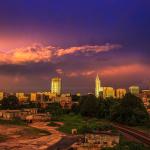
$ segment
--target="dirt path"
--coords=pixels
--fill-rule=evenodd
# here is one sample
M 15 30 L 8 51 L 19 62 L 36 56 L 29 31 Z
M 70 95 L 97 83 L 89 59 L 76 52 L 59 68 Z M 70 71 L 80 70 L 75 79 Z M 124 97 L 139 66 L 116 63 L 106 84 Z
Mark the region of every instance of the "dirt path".
M 39 122 L 29 125 L 32 127 L 49 131 L 52 134 L 47 136 L 42 136 L 38 138 L 29 138 L 29 139 L 22 136 L 20 137 L 18 137 L 14 135 L 9 139 L 5 142 L 0 143 L 0 150 L 31 150 L 46 150 L 48 147 L 53 145 L 60 141 L 65 135 L 62 133 L 56 130 L 56 127 L 51 127 L 47 126 L 47 123 L 43 122 Z

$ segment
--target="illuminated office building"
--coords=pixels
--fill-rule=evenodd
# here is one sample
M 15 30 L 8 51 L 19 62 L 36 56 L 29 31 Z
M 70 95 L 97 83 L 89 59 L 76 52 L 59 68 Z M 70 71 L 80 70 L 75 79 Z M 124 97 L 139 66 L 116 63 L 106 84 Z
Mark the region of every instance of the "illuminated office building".
M 134 95 L 138 96 L 140 92 L 140 88 L 137 86 L 130 86 L 129 89 L 130 93 Z
M 101 82 L 98 75 L 96 76 L 95 85 L 95 95 L 97 98 L 101 95 L 100 94 L 103 90 L 103 88 L 101 86 Z
M 61 78 L 55 77 L 57 78 L 52 78 L 51 85 L 51 93 L 56 93 L 58 95 L 62 94 L 61 93 Z
M 126 93 L 126 89 L 116 89 L 116 98 L 120 99 L 124 97 Z
M 115 95 L 115 90 L 111 87 L 104 87 L 103 90 L 103 98 L 106 98 L 113 97 L 114 99 Z

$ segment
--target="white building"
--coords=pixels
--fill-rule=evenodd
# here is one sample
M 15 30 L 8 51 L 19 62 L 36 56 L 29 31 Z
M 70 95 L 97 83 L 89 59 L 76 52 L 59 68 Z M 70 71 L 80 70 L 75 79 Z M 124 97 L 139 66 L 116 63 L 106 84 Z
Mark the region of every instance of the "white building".
M 101 82 L 99 78 L 98 74 L 97 74 L 95 82 L 95 96 L 98 98 L 100 96 L 100 92 L 104 91 L 103 90 L 103 88 L 101 86 Z
M 134 95 L 138 96 L 140 92 L 140 90 L 139 86 L 130 86 L 129 89 L 130 93 Z

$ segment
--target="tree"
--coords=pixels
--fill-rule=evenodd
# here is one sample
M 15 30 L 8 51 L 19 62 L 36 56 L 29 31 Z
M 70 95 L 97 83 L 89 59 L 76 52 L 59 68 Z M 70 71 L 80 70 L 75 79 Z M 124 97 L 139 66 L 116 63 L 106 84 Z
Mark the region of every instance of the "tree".
M 2 109 L 18 109 L 20 105 L 19 106 L 19 101 L 17 97 L 13 95 L 10 95 L 10 96 L 3 98 L 1 105 L 2 103 Z
M 57 116 L 61 115 L 63 112 L 63 111 L 59 103 L 52 103 L 50 104 L 49 104 L 46 110 L 46 112 L 50 112 L 52 115 Z
M 114 106 L 111 110 L 111 120 L 130 125 L 140 125 L 145 123 L 149 121 L 149 116 L 145 107 L 144 106 L 144 105 L 141 99 L 129 93 L 127 94 L 126 94 L 124 98 L 121 100 L 120 104 Z
M 70 96 L 72 97 L 72 101 L 76 101 L 75 102 L 80 100 L 80 96 L 74 95 Z
M 98 112 L 98 116 L 99 118 L 110 119 L 110 113 L 113 106 L 118 104 L 119 102 L 120 101 L 113 99 L 115 98 L 109 97 L 111 98 L 103 99 L 101 98 L 99 101 Z
M 97 115 L 98 106 L 98 102 L 97 98 L 93 95 L 87 95 L 89 96 L 85 96 L 81 98 L 80 105 L 80 111 L 81 115 L 86 116 L 92 117 L 96 117 Z

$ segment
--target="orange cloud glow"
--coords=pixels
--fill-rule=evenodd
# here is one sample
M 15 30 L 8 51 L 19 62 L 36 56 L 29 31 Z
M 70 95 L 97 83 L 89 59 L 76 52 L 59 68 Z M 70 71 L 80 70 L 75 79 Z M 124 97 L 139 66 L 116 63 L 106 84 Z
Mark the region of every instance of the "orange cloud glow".
M 130 74 L 143 73 L 150 74 L 149 66 L 144 65 L 140 64 L 129 64 L 131 65 L 127 65 L 112 67 L 108 67 L 100 71 L 97 71 L 103 76 L 110 76 L 125 75 Z
M 56 53 L 57 56 L 61 56 L 75 53 L 76 52 L 83 52 L 81 53 L 88 52 L 93 52 L 97 53 L 101 52 L 105 52 L 109 51 L 113 49 L 119 48 L 122 46 L 117 44 L 112 45 L 110 44 L 105 44 L 107 45 L 103 45 L 99 46 L 100 45 L 91 46 L 87 45 L 78 47 L 72 47 L 65 49 L 59 49 Z
M 42 47 L 44 46 L 40 46 L 34 45 L 36 46 L 22 48 L 18 48 L 8 51 L 0 51 L 0 57 L 1 55 L 0 63 L 3 64 L 21 64 L 31 62 L 36 62 L 34 63 L 41 62 L 51 62 L 53 58 L 54 59 L 58 57 L 62 57 L 69 54 L 73 54 L 77 52 L 81 52 L 84 53 L 88 52 L 92 52 L 96 53 L 105 52 L 118 48 L 122 47 L 121 46 L 116 44 L 108 44 L 104 45 L 99 45 L 91 46 L 87 45 L 78 47 L 72 47 L 64 49 L 62 48 L 52 46 Z

